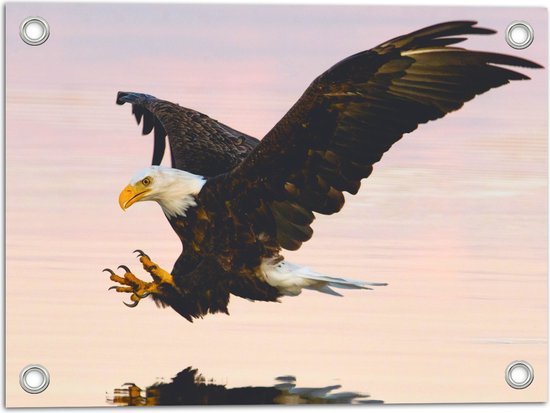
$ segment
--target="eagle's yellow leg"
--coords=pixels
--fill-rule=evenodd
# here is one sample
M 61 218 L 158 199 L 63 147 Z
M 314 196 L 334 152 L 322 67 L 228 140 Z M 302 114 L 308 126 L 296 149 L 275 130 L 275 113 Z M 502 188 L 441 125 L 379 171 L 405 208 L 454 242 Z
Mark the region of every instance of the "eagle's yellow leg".
M 152 294 L 162 294 L 161 289 L 161 284 L 168 284 L 176 288 L 171 274 L 152 262 L 148 256 L 140 250 L 136 250 L 143 267 L 153 278 L 153 282 L 146 282 L 138 278 L 131 272 L 129 268 L 123 265 L 118 267 L 125 271 L 124 275 L 121 277 L 108 268 L 103 270 L 110 273 L 110 279 L 115 282 L 121 284 L 120 286 L 113 286 L 108 289 L 114 289 L 118 292 L 125 293 L 131 293 L 131 298 L 132 304 L 123 303 L 130 307 L 136 307 L 140 300 Z
M 176 288 L 177 288 L 174 283 L 172 275 L 167 271 L 158 266 L 158 265 L 150 260 L 149 256 L 144 253 L 140 250 L 133 251 L 138 252 L 138 256 L 143 266 L 144 270 L 148 272 L 152 277 L 157 284 L 169 284 Z

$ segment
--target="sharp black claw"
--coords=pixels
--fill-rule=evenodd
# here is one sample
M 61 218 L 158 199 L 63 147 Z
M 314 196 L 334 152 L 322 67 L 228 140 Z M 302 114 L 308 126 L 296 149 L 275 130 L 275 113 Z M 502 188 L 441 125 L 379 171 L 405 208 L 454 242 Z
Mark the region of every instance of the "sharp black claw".
M 145 292 L 143 295 L 137 294 L 139 293 L 134 293 L 135 295 L 141 299 L 148 297 L 150 294 L 149 292 Z
M 148 258 L 150 257 L 141 250 L 137 249 L 138 250 L 133 251 L 133 253 L 138 253 L 137 257 L 141 257 L 143 256 Z
M 118 288 L 118 286 L 110 286 L 112 287 L 108 288 L 108 291 L 111 290 Z
M 128 307 L 133 308 L 137 306 L 139 302 L 140 301 L 135 301 L 137 302 L 133 302 L 132 304 L 129 304 L 125 302 L 122 303 Z
M 130 269 L 126 266 L 125 265 L 121 265 L 117 267 L 117 268 L 125 270 L 127 273 L 131 273 Z
M 106 268 L 101 271 L 103 272 L 108 272 L 112 275 L 117 275 L 111 270 L 112 269 Z

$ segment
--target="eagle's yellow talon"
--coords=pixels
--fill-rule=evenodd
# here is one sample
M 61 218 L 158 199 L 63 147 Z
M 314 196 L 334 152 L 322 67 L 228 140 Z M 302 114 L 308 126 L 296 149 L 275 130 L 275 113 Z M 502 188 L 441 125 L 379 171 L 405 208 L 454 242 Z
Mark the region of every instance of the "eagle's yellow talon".
M 131 273 L 131 271 L 127 266 L 123 265 L 120 265 L 116 268 L 121 269 L 122 269 L 126 271 L 126 273 Z
M 161 284 L 163 283 L 173 285 L 171 286 L 176 287 L 173 280 L 172 275 L 168 272 L 159 267 L 156 263 L 152 262 L 147 254 L 142 254 L 139 259 L 143 266 L 144 270 L 148 272 L 152 276 L 156 283 Z
M 110 276 L 110 280 L 111 280 L 120 284 L 129 285 L 127 280 L 126 279 L 115 274 L 114 274 Z
M 121 293 L 131 293 L 131 298 L 132 303 L 123 302 L 126 306 L 131 307 L 137 306 L 140 300 L 147 297 L 152 294 L 161 294 L 160 289 L 160 284 L 168 284 L 175 286 L 173 282 L 171 274 L 160 268 L 150 260 L 149 256 L 140 250 L 136 250 L 139 258 L 144 268 L 153 278 L 154 282 L 146 282 L 136 277 L 127 266 L 123 265 L 117 267 L 125 271 L 124 276 L 119 276 L 110 269 L 107 268 L 102 270 L 111 274 L 109 278 L 113 281 L 122 285 L 119 286 L 111 286 L 109 290 L 113 289 Z
M 146 254 L 141 250 L 137 249 L 138 250 L 133 251 L 133 253 L 138 253 L 137 257 L 147 257 L 149 259 L 148 255 Z
M 115 288 L 117 292 L 124 292 L 129 293 L 133 292 L 133 288 L 131 287 L 124 287 L 120 286 Z

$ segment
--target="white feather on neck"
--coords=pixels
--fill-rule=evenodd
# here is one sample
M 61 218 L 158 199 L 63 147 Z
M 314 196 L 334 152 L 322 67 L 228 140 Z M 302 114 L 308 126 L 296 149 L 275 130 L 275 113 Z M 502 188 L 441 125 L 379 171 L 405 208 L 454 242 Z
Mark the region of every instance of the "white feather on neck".
M 205 181 L 200 181 L 190 181 L 185 184 L 178 182 L 169 188 L 167 194 L 170 197 L 159 197 L 157 200 L 163 211 L 168 218 L 173 218 L 177 216 L 181 216 L 185 217 L 187 210 L 191 207 L 196 207 L 197 205 L 195 197 L 200 191 Z
M 199 193 L 206 181 L 204 177 L 180 170 L 161 166 L 151 166 L 135 175 L 131 182 L 138 182 L 149 175 L 153 180 L 151 191 L 144 200 L 152 200 L 158 202 L 166 216 L 170 218 L 178 216 L 186 216 L 187 209 L 197 206 L 195 196 Z

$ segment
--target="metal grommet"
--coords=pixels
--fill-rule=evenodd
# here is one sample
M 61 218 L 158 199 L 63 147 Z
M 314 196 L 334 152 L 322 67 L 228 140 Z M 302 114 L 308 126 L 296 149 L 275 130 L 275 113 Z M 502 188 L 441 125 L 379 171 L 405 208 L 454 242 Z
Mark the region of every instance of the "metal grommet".
M 37 46 L 43 44 L 49 37 L 50 33 L 50 29 L 48 24 L 46 20 L 40 17 L 34 16 L 36 17 L 30 17 L 24 20 L 20 25 L 20 36 L 23 41 L 28 44 L 32 46 Z
M 27 392 L 33 394 L 37 394 L 42 392 L 49 386 L 50 382 L 50 377 L 48 372 L 46 368 L 40 365 L 28 365 L 21 371 L 20 376 L 20 384 L 23 389 Z
M 534 30 L 527 22 L 523 21 L 514 21 L 506 28 L 505 38 L 507 42 L 512 48 L 519 49 L 524 49 L 530 46 L 534 39 Z
M 524 389 L 528 387 L 533 381 L 534 377 L 534 373 L 533 369 L 531 365 L 525 361 L 514 361 L 508 365 L 505 371 L 505 378 L 508 385 L 515 389 Z

